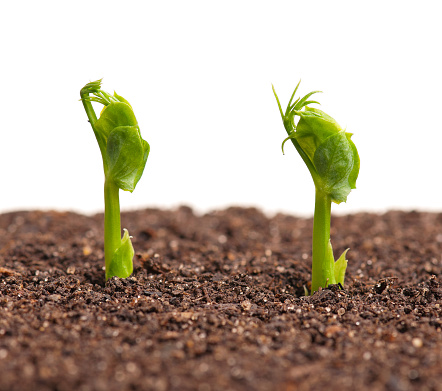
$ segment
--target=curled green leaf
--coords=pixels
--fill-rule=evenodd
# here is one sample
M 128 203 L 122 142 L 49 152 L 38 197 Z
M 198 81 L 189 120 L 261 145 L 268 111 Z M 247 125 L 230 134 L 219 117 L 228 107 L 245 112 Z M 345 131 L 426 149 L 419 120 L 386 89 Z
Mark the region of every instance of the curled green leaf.
M 149 150 L 149 145 L 139 137 L 139 130 L 137 126 L 119 126 L 111 130 L 107 144 L 106 154 L 108 170 L 107 174 L 115 183 L 120 189 L 132 192 L 141 176 L 145 166 Z
M 289 103 L 285 114 L 280 110 L 288 136 L 282 143 L 282 150 L 284 154 L 284 144 L 290 139 L 307 165 L 317 188 L 321 189 L 324 193 L 330 196 L 332 201 L 336 203 L 345 202 L 350 191 L 356 187 L 356 181 L 359 171 L 359 158 L 357 150 L 351 139 L 351 134 L 344 131 L 334 119 L 323 111 L 315 108 L 306 107 L 307 103 L 317 102 L 306 100 L 313 94 L 320 91 L 314 91 L 297 100 L 294 104 Z M 299 121 L 295 123 L 295 117 L 299 117 Z
M 349 179 L 350 174 L 353 169 L 354 162 L 351 147 L 343 131 L 339 132 L 327 138 L 319 145 L 314 154 L 313 162 L 320 178 L 320 187 L 322 191 L 330 196 L 332 201 L 338 203 L 347 201 L 347 197 L 351 190 Z
M 132 192 L 142 175 L 150 149 L 149 145 L 146 141 L 142 139 L 139 127 L 134 113 L 132 107 L 128 101 L 116 93 L 112 96 L 99 88 L 99 81 L 87 84 L 83 90 L 93 94 L 93 97 L 84 98 L 84 100 L 91 101 L 98 101 L 105 105 L 100 116 L 93 126 L 94 130 L 102 155 L 105 173 L 107 180 L 113 180 L 120 189 Z
M 110 103 L 104 107 L 95 125 L 97 132 L 100 132 L 107 139 L 111 131 L 115 128 L 119 126 L 138 126 L 138 124 L 131 106 L 126 103 L 120 102 Z

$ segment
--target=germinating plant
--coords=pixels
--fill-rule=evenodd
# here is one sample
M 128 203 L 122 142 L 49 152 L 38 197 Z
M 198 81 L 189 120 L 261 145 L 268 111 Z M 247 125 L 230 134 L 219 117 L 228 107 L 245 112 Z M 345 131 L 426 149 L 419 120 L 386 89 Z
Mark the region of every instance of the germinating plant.
M 105 178 L 104 189 L 105 208 L 104 225 L 105 266 L 106 279 L 115 276 L 122 278 L 130 276 L 133 270 L 133 262 L 134 251 L 128 231 L 124 228 L 124 234 L 121 238 L 120 208 L 119 201 L 119 189 L 132 192 L 135 188 L 143 173 L 150 149 L 149 144 L 141 138 L 140 130 L 131 105 L 127 100 L 115 93 L 111 95 L 101 89 L 101 79 L 85 85 L 80 92 L 82 102 L 98 143 L 102 158 Z M 97 102 L 104 105 L 98 120 L 91 102 Z
M 308 107 L 308 105 L 320 103 L 309 99 L 312 95 L 321 91 L 314 91 L 293 101 L 300 83 L 298 83 L 284 113 L 277 95 L 273 86 L 273 90 L 288 137 L 282 142 L 282 149 L 284 154 L 284 143 L 290 139 L 309 170 L 316 188 L 312 251 L 312 278 L 311 293 L 317 291 L 320 287 L 324 288 L 331 284 L 339 284 L 343 286 L 347 264 L 346 255 L 348 248 L 335 262 L 330 239 L 331 202 L 339 203 L 345 202 L 351 190 L 355 188 L 360 166 L 359 156 L 356 148 L 351 139 L 352 134 L 345 132 L 333 118 L 319 109 Z

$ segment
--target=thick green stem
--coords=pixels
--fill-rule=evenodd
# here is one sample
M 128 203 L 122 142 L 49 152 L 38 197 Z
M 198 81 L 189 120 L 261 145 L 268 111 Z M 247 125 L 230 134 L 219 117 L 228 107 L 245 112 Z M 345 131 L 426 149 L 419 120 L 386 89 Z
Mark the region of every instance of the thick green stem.
M 120 216 L 119 193 L 119 189 L 112 180 L 106 178 L 104 188 L 105 199 L 104 234 L 105 259 L 106 279 L 109 278 L 108 273 L 110 264 L 115 251 L 121 244 L 121 227 Z
M 331 200 L 329 196 L 316 188 L 313 234 L 312 259 L 312 293 L 316 291 L 321 287 L 324 288 L 330 284 L 336 284 L 334 273 L 334 260 L 330 245 L 330 233 L 331 211 Z

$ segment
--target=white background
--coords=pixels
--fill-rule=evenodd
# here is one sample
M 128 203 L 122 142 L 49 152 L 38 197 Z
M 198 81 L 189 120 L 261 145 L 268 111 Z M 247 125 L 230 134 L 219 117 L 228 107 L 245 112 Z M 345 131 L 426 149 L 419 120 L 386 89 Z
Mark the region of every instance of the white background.
M 100 1 L 18 1 L 4 1 L 0 7 L 1 60 L 0 65 L 0 211 L 36 208 L 95 212 L 103 209 L 103 173 L 99 150 L 79 98 L 79 89 L 89 81 L 103 78 L 103 90 L 115 91 L 132 102 L 143 136 L 151 144 L 151 153 L 143 176 L 134 193 L 121 194 L 121 209 L 157 206 L 167 208 L 187 204 L 202 212 L 231 205 L 256 206 L 271 214 L 278 211 L 307 216 L 313 213 L 314 189 L 308 171 L 292 146 L 287 144 L 285 157 L 280 150 L 281 142 L 286 136 L 271 88 L 273 83 L 284 107 L 298 81 L 302 79 L 300 94 L 322 89 L 322 94 L 316 96 L 323 109 L 351 133 L 361 158 L 361 168 L 356 190 L 351 193 L 347 203 L 332 206 L 335 213 L 397 209 L 442 210 L 441 178 L 442 160 L 442 60 L 441 1 L 225 1 Z

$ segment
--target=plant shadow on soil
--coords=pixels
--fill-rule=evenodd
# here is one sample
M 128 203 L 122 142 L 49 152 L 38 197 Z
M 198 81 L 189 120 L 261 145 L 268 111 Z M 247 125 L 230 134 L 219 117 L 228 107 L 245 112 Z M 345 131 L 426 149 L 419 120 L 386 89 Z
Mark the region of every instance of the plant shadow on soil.
M 107 390 L 196 390 L 200 391 L 255 390 L 442 390 L 442 291 L 440 279 L 442 268 L 442 214 L 392 211 L 382 215 L 363 213 L 332 218 L 331 236 L 336 255 L 350 247 L 345 289 L 325 289 L 309 297 L 302 296 L 310 277 L 312 220 L 279 214 L 270 218 L 253 208 L 231 208 L 198 216 L 187 206 L 174 210 L 149 209 L 123 213 L 122 222 L 132 235 L 135 249 L 134 272 L 130 278 L 103 280 L 103 215 L 87 216 L 71 213 L 32 211 L 0 214 L 0 391 L 29 390 Z

